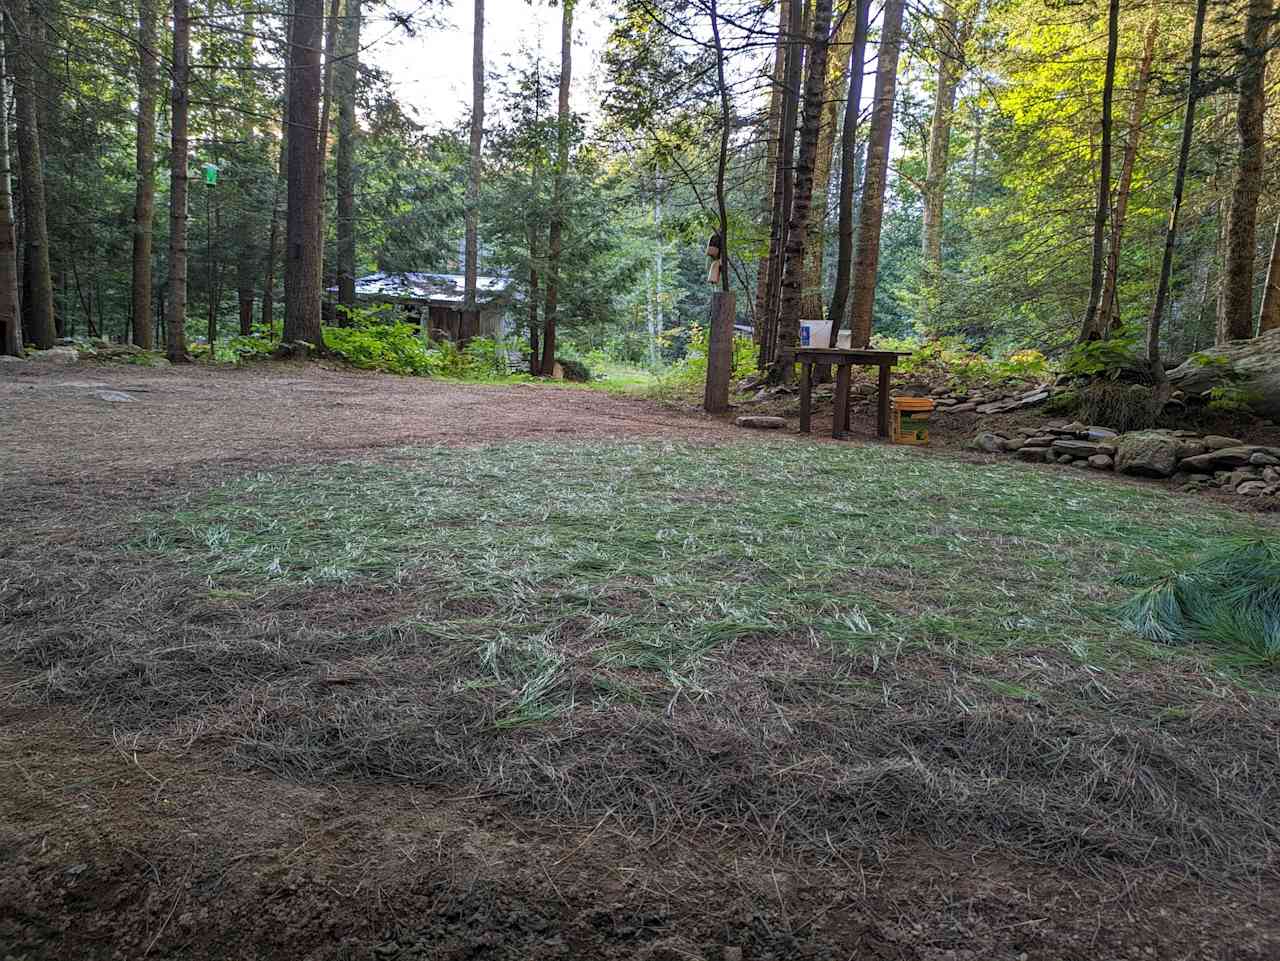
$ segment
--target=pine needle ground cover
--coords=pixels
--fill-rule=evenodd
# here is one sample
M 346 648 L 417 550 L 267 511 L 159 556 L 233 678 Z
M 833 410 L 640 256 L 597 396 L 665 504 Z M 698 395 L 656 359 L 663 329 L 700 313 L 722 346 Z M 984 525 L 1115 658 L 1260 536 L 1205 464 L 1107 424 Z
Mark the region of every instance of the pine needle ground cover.
M 1146 641 L 1124 618 L 1133 573 L 1188 558 L 1223 534 L 1244 535 L 1257 521 L 1154 490 L 1002 465 L 978 466 L 886 448 L 760 444 L 701 447 L 651 443 L 404 450 L 376 462 L 291 468 L 239 477 L 168 512 L 133 516 L 109 576 L 169 569 L 177 580 L 141 616 L 131 595 L 94 611 L 94 630 L 69 630 L 54 599 L 3 646 L 34 674 L 23 697 L 88 705 L 115 733 L 178 752 L 207 747 L 234 764 L 304 780 L 360 779 L 454 786 L 501 799 L 528 817 L 616 821 L 632 832 L 735 831 L 769 847 L 821 858 L 871 857 L 889 842 L 920 838 L 940 848 L 984 848 L 1094 872 L 1145 866 L 1225 881 L 1276 880 L 1280 721 L 1270 672 L 1245 672 L 1213 646 Z

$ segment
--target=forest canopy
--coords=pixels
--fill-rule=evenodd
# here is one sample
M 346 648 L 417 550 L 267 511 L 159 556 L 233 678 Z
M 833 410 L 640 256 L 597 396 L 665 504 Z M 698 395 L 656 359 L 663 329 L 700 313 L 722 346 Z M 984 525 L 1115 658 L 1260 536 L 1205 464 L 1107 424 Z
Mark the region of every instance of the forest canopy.
M 242 335 L 325 348 L 324 329 L 358 322 L 355 279 L 374 272 L 423 271 L 465 276 L 465 308 L 475 308 L 476 273 L 509 279 L 514 298 L 503 331 L 529 358 L 532 373 L 549 372 L 565 342 L 654 367 L 679 356 L 717 288 L 734 296 L 734 319 L 762 368 L 782 378 L 802 320 L 829 320 L 863 345 L 871 338 L 951 339 L 998 357 L 1026 347 L 1056 353 L 1100 339 L 1155 365 L 1280 326 L 1279 233 L 1268 61 L 1276 41 L 1271 2 L 1119 2 L 828 0 L 611 0 L 594 9 L 608 30 L 588 39 L 575 21 L 575 0 L 553 7 L 561 29 L 558 58 L 531 44 L 519 55 L 485 56 L 483 0 L 474 4 L 471 114 L 459 122 L 437 122 L 388 73 L 387 38 L 405 47 L 445 29 L 441 7 L 356 0 L 108 0 L 88 6 L 63 0 L 4 0 L 0 221 L 0 317 L 6 353 L 52 346 L 59 337 L 97 337 L 165 350 L 176 361 Z M 722 238 L 721 264 L 706 272 L 709 235 Z M 528 6 L 490 4 L 489 17 L 519 17 Z

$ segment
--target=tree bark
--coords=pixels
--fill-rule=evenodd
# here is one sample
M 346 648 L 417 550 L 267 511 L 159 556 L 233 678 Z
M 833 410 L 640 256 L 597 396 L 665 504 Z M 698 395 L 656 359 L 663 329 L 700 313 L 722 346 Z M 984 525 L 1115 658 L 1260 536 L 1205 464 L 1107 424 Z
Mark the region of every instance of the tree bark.
M 1280 327 L 1280 222 L 1278 222 L 1274 233 L 1265 284 L 1265 288 L 1259 321 L 1259 335 Z
M 707 371 L 704 389 L 704 410 L 710 413 L 720 413 L 728 409 L 729 384 L 732 374 L 734 324 L 736 297 L 729 289 L 729 230 L 725 184 L 729 138 L 732 114 L 724 66 L 725 61 L 721 38 L 717 0 L 710 0 L 710 19 L 717 65 L 717 86 L 721 108 L 719 145 L 717 159 L 717 175 L 715 189 L 718 213 L 719 257 L 721 263 L 720 291 L 711 297 L 708 322 Z
M 322 254 L 319 248 L 321 143 L 319 118 L 323 73 L 322 62 L 323 0 L 295 0 L 289 48 L 288 198 L 286 231 L 285 280 L 286 309 L 283 337 L 284 342 L 304 342 L 321 351 L 324 347 L 321 327 L 320 288 Z
M 1165 372 L 1160 347 L 1160 331 L 1170 279 L 1181 205 L 1195 122 L 1196 107 L 1199 95 L 1199 76 L 1202 40 L 1208 0 L 1197 0 L 1189 64 L 1187 96 L 1172 197 L 1159 278 L 1148 324 L 1147 347 L 1149 370 L 1156 384 L 1155 403 L 1158 409 L 1162 409 L 1169 392 L 1168 379 Z
M 30 38 L 32 30 L 28 0 L 6 0 L 5 7 L 17 48 L 13 57 L 17 138 L 22 186 L 27 297 L 24 307 L 30 339 L 35 346 L 44 349 L 52 347 L 57 336 L 54 311 L 43 159 L 36 86 L 35 47 Z
M 1141 136 L 1143 119 L 1160 20 L 1153 18 L 1148 26 L 1144 42 L 1143 53 L 1135 83 L 1128 121 L 1127 137 L 1112 215 L 1112 228 L 1107 260 L 1107 265 L 1096 330 L 1104 334 L 1119 325 L 1120 321 L 1116 307 L 1116 293 L 1118 278 L 1118 262 L 1137 152 Z
M 478 215 L 482 162 L 483 127 L 484 121 L 485 68 L 483 47 L 484 25 L 484 0 L 474 0 L 473 57 L 472 70 L 473 92 L 473 104 L 470 131 L 470 146 L 465 219 L 464 310 L 475 312 L 478 262 Z
M 862 197 L 859 213 L 858 236 L 853 275 L 853 294 L 850 312 L 851 346 L 866 347 L 871 336 L 880 247 L 880 240 L 896 91 L 896 75 L 900 49 L 904 0 L 887 0 L 884 11 L 877 63 L 877 70 Z
M 1099 337 L 1098 315 L 1101 299 L 1105 258 L 1105 236 L 1110 207 L 1111 184 L 1112 109 L 1118 41 L 1119 0 L 1109 0 L 1108 25 L 1108 43 L 1104 75 L 1102 110 L 1099 178 L 1093 230 L 1090 293 L 1079 336 L 1081 342 Z
M 554 374 L 562 243 L 564 224 L 564 186 L 568 164 L 571 120 L 569 110 L 569 97 L 571 80 L 572 30 L 572 19 L 575 0 L 562 0 L 561 68 L 559 81 L 557 127 L 557 154 L 553 177 L 551 218 L 548 241 L 548 269 L 546 299 L 544 314 L 541 374 L 549 377 Z
M 237 295 L 239 330 L 240 336 L 250 336 L 252 333 L 256 270 L 260 252 L 260 234 L 255 221 L 256 211 L 242 199 L 236 228 L 237 258 Z M 237 77 L 241 95 L 248 104 L 254 96 L 253 41 L 255 34 L 255 11 L 250 4 L 244 11 L 240 52 L 240 70 Z M 247 113 L 241 116 L 240 137 L 247 153 L 252 154 L 257 133 L 255 119 Z
M 943 0 L 941 18 L 938 23 L 938 59 L 935 97 L 927 149 L 926 174 L 923 186 L 922 257 L 925 290 L 923 320 L 928 324 L 943 273 L 942 235 L 952 123 L 966 40 L 967 23 L 962 26 L 955 6 L 948 0 Z
M 769 255 L 770 265 L 766 294 L 765 329 L 760 351 L 758 366 L 761 370 L 768 369 L 776 358 L 782 269 L 788 226 L 793 200 L 795 171 L 794 164 L 798 106 L 801 94 L 800 86 L 804 37 L 802 29 L 804 15 L 803 0 L 789 0 L 785 38 L 786 48 L 780 138 L 775 171 L 774 198 Z
M 23 352 L 22 326 L 19 311 L 19 280 L 8 123 L 9 91 L 6 51 L 6 24 L 0 15 L 0 210 L 0 354 L 21 356 Z
M 338 127 L 335 169 L 337 193 L 336 206 L 336 247 L 337 301 L 340 306 L 350 309 L 355 303 L 356 242 L 355 237 L 355 158 L 357 131 L 355 108 L 358 83 L 359 50 L 362 12 L 360 0 L 347 0 L 340 47 L 341 59 L 337 66 L 338 104 Z
M 316 273 L 315 286 L 322 299 L 325 286 L 324 264 L 326 252 L 327 226 L 327 162 L 329 147 L 335 73 L 334 54 L 337 43 L 337 33 L 342 7 L 342 0 L 332 0 L 323 28 L 324 35 L 322 59 L 322 88 L 320 118 L 317 139 L 318 157 L 316 175 L 316 235 L 317 257 L 314 268 Z
M 753 326 L 756 343 L 761 343 L 764 336 L 765 320 L 768 310 L 768 290 L 771 267 L 772 241 L 772 212 L 775 206 L 774 196 L 777 173 L 782 114 L 783 86 L 786 58 L 785 32 L 788 22 L 790 0 L 780 0 L 778 7 L 779 14 L 778 33 L 771 76 L 771 84 L 764 183 L 766 187 L 761 212 L 768 222 L 771 230 L 770 249 L 758 260 L 753 319 Z
M 135 163 L 136 177 L 133 229 L 131 319 L 132 341 L 136 346 L 149 350 L 154 348 L 154 329 L 152 307 L 152 254 L 154 230 L 155 156 L 157 86 L 157 14 L 154 0 L 138 0 L 138 52 L 139 60 Z
M 855 0 L 857 5 L 855 29 L 849 61 L 850 84 L 845 106 L 841 146 L 836 272 L 831 303 L 827 316 L 832 322 L 830 347 L 835 347 L 840 326 L 843 321 L 848 298 L 853 255 L 854 215 L 854 196 L 858 167 L 857 132 L 860 115 L 870 8 L 870 0 Z
M 173 0 L 173 65 L 171 89 L 170 211 L 169 266 L 167 309 L 166 315 L 167 355 L 171 362 L 184 362 L 188 360 L 186 341 L 188 262 L 188 145 L 190 17 L 188 0 Z
M 1237 103 L 1238 159 L 1228 220 L 1228 235 L 1217 329 L 1217 343 L 1253 336 L 1253 293 L 1256 238 L 1257 206 L 1262 184 L 1264 159 L 1265 72 L 1268 34 L 1272 12 L 1272 0 L 1249 0 L 1241 46 Z
M 286 85 L 278 160 L 278 169 L 273 191 L 271 218 L 265 261 L 262 299 L 261 324 L 274 336 L 274 294 L 283 208 L 281 201 L 281 186 L 286 184 L 288 168 L 288 102 Z
M 529 268 L 528 317 L 530 348 L 529 370 L 531 375 L 538 376 L 541 371 L 541 351 L 539 313 L 540 273 L 538 264 L 540 229 L 536 213 L 539 207 L 539 198 L 541 187 L 540 150 L 535 145 L 531 157 L 529 204 L 525 210 Z M 541 61 L 537 65 L 533 123 L 533 129 L 537 130 L 541 121 L 542 87 Z
M 806 240 L 806 261 L 804 285 L 801 301 L 801 316 L 806 319 L 822 319 L 824 312 L 823 283 L 827 216 L 830 183 L 836 137 L 839 105 L 844 96 L 848 79 L 849 51 L 856 25 L 856 12 L 847 7 L 858 0 L 846 0 L 828 50 L 826 83 L 824 89 L 822 114 L 814 172 L 814 184 Z
M 771 379 L 789 381 L 794 371 L 794 352 L 798 341 L 801 301 L 804 283 L 806 239 L 813 195 L 815 164 L 825 88 L 832 6 L 831 0 L 815 0 L 808 74 L 804 94 L 799 153 L 796 164 L 795 194 L 785 247 L 781 290 L 777 357 L 771 373 Z

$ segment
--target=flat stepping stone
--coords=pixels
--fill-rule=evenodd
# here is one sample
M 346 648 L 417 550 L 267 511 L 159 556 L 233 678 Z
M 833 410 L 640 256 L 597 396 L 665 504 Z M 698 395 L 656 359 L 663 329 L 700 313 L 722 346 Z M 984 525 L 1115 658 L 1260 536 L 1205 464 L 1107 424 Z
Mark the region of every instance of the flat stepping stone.
M 754 429 L 781 429 L 786 427 L 787 423 L 785 418 L 773 416 L 755 415 L 738 416 L 735 420 L 736 426 Z
M 135 398 L 129 394 L 120 391 L 104 390 L 95 392 L 95 395 L 98 399 L 109 402 L 134 402 Z

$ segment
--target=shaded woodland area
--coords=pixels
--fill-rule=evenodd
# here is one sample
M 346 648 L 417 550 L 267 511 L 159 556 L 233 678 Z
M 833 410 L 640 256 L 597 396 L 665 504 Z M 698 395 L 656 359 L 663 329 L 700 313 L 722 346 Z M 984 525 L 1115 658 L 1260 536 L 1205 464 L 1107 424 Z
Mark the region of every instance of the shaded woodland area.
M 638 363 L 676 358 L 686 343 L 662 334 L 703 320 L 710 291 L 701 254 L 709 231 L 727 237 L 722 287 L 737 294 L 737 323 L 752 330 L 759 366 L 782 378 L 802 319 L 830 319 L 863 345 L 873 336 L 959 339 L 993 354 L 1110 339 L 1135 358 L 1171 359 L 1280 326 L 1280 201 L 1269 151 L 1268 75 L 1275 12 L 1268 1 L 1197 3 L 866 3 L 618 0 L 599 62 L 574 65 L 574 2 L 561 4 L 561 57 L 485 61 L 482 0 L 476 3 L 471 121 L 447 128 L 425 124 L 379 65 L 379 43 L 441 29 L 429 3 L 408 11 L 371 0 L 252 2 L 5 0 L 0 197 L 0 316 L 6 352 L 49 347 L 60 337 L 105 337 L 186 359 L 190 346 L 250 334 L 324 349 L 323 325 L 345 322 L 321 303 L 353 304 L 353 278 L 373 270 L 491 270 L 514 278 L 522 301 L 516 324 L 535 373 L 555 360 L 558 336 L 576 338 Z M 599 110 L 575 115 L 570 93 L 583 83 L 599 90 Z
M 893 961 L 1276 961 L 1280 951 L 1280 185 L 1274 101 L 1280 11 L 1258 0 L 462 0 L 0 0 L 0 856 L 0 958 L 27 961 L 484 958 L 494 961 L 750 961 L 857 957 Z M 447 84 L 423 86 L 430 59 L 447 62 Z

